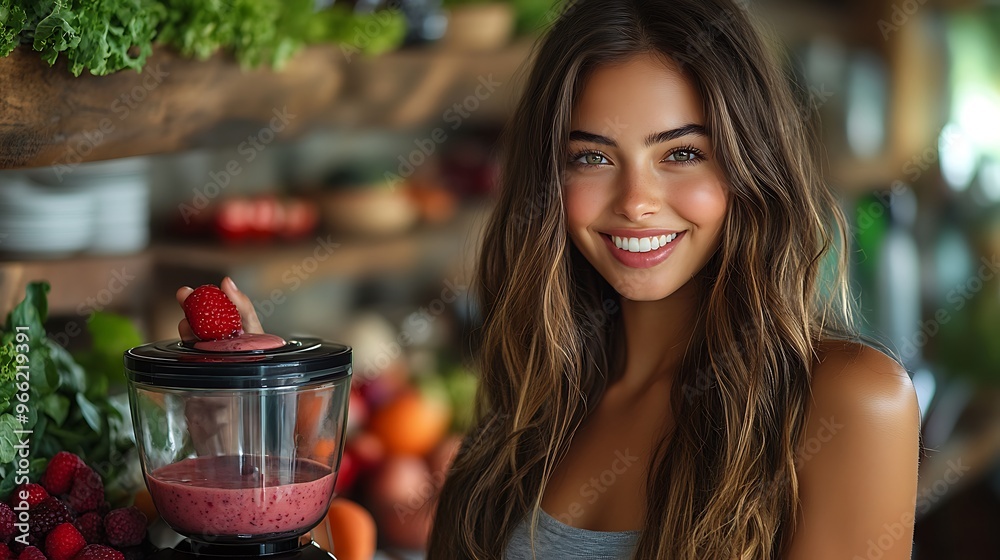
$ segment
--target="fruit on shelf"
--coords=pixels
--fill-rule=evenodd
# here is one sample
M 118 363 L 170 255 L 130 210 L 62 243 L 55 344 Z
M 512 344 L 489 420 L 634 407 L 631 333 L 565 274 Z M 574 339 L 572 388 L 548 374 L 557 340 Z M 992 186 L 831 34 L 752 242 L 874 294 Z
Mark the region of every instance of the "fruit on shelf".
M 139 509 L 147 518 L 147 524 L 152 524 L 159 516 L 151 496 L 146 488 L 142 488 L 134 496 L 132 505 Z
M 451 422 L 451 408 L 447 397 L 436 391 L 421 391 L 412 388 L 376 411 L 372 418 L 369 428 L 383 443 L 388 454 L 393 455 L 425 456 L 443 439 L 448 430 Z
M 195 289 L 184 301 L 182 307 L 193 332 L 200 340 L 216 340 L 233 338 L 242 333 L 242 322 L 237 308 L 219 287 L 212 285 L 204 285 Z
M 334 489 L 335 495 L 343 495 L 350 492 L 359 474 L 360 464 L 358 460 L 349 449 L 345 449 L 344 453 L 342 454 L 336 480 Z
M 357 503 L 343 498 L 335 498 L 331 503 L 326 520 L 329 528 L 330 543 L 325 533 L 322 523 L 313 534 L 318 544 L 324 549 L 334 553 L 338 560 L 371 560 L 374 556 L 376 549 L 377 537 L 375 520 L 369 511 Z
M 395 547 L 417 550 L 425 549 L 429 536 L 433 514 L 433 503 L 431 499 L 440 487 L 442 481 L 436 480 L 422 458 L 411 456 L 389 456 L 379 470 L 375 472 L 369 482 L 368 493 L 369 501 L 380 532 L 386 542 Z
M 361 394 L 360 390 L 352 388 L 349 394 L 348 416 L 347 423 L 346 432 L 349 437 L 354 434 L 365 428 L 369 419 L 369 408 L 367 403 Z
M 427 456 L 427 463 L 432 474 L 437 478 L 443 480 L 449 471 L 453 462 L 459 451 L 462 441 L 462 436 L 455 434 L 448 436 L 436 446 L 434 450 Z

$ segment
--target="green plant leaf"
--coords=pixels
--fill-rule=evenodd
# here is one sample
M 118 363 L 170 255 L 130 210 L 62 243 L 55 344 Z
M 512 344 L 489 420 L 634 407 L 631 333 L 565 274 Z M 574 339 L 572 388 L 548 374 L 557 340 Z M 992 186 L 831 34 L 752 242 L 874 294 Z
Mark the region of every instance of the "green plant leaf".
M 84 419 L 94 432 L 98 433 L 102 433 L 102 417 L 98 408 L 81 393 L 76 393 L 76 400 Z
M 45 414 L 50 418 L 58 425 L 62 425 L 65 421 L 68 415 L 71 403 L 68 397 L 58 393 L 53 393 L 41 400 L 41 407 Z
M 0 463 L 4 464 L 10 463 L 15 459 L 17 452 L 16 446 L 20 443 L 20 439 L 15 432 L 22 429 L 21 425 L 12 414 L 4 414 L 0 416 Z

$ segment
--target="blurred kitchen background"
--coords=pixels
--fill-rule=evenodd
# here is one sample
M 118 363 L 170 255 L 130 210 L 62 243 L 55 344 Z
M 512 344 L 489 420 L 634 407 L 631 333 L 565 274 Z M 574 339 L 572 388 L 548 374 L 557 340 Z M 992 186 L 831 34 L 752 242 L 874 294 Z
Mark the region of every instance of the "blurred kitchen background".
M 0 168 L 0 277 L 3 313 L 22 299 L 27 281 L 51 281 L 49 333 L 72 350 L 89 344 L 85 324 L 93 311 L 126 315 L 146 340 L 174 337 L 181 312 L 172 295 L 178 286 L 217 283 L 227 274 L 253 299 L 267 331 L 285 335 L 312 334 L 353 344 L 357 391 L 351 401 L 350 437 L 338 483 L 340 493 L 368 507 L 378 523 L 378 544 L 385 557 L 423 548 L 430 516 L 421 506 L 439 487 L 451 453 L 469 420 L 476 383 L 469 366 L 469 336 L 480 316 L 467 288 L 497 175 L 496 139 L 518 96 L 534 39 L 563 7 L 549 0 L 473 1 L 403 0 L 391 20 L 377 16 L 386 4 L 357 0 L 349 9 L 368 16 L 337 45 L 310 45 L 279 70 L 242 68 L 224 56 L 192 62 L 158 48 L 142 75 L 127 71 L 104 77 L 73 77 L 59 64 L 50 69 L 24 46 L 0 61 Z M 927 452 L 922 464 L 914 559 L 983 559 L 1000 557 L 1000 313 L 1000 5 L 987 0 L 749 1 L 744 3 L 769 26 L 800 85 L 800 106 L 819 115 L 828 175 L 853 223 L 852 279 L 865 332 L 891 345 L 911 372 L 920 395 Z

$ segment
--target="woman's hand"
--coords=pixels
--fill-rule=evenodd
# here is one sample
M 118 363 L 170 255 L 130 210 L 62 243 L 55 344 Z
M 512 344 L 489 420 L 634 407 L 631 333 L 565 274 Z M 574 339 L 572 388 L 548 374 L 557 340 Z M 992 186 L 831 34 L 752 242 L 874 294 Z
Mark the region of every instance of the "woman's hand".
M 244 332 L 254 334 L 263 334 L 264 332 L 250 298 L 240 291 L 231 278 L 227 276 L 221 283 L 220 288 L 235 305 L 240 314 Z M 185 341 L 191 341 L 198 340 L 185 317 L 179 322 L 178 329 L 181 339 Z M 192 287 L 183 286 L 176 293 L 176 299 L 181 306 L 185 300 L 193 291 Z

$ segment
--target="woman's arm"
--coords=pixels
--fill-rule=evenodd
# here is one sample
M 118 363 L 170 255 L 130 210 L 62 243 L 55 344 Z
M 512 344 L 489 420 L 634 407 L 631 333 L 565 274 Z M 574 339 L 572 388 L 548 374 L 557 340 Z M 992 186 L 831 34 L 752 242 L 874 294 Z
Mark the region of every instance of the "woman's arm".
M 824 349 L 813 373 L 813 398 L 796 464 L 799 477 L 800 515 L 786 560 L 842 560 L 851 559 L 910 560 L 916 502 L 920 420 L 916 396 L 907 374 L 897 363 L 877 350 L 857 344 L 837 343 Z

